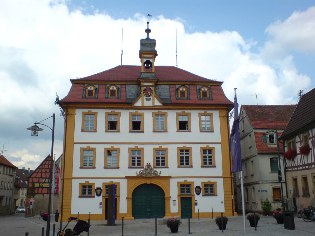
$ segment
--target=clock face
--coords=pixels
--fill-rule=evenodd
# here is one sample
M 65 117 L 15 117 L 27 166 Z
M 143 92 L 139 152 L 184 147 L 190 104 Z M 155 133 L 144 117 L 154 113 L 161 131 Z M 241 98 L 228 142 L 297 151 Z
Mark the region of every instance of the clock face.
M 145 62 L 144 60 L 144 65 L 145 69 L 151 69 L 152 67 L 152 62 L 150 60 L 146 60 Z
M 151 97 L 153 91 L 152 90 L 150 87 L 147 87 L 143 89 L 143 93 L 145 97 Z

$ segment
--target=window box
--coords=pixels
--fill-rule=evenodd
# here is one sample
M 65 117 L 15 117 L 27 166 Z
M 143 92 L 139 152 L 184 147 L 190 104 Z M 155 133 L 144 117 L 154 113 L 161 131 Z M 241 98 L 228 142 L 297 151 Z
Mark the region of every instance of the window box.
M 284 153 L 284 157 L 289 160 L 294 159 L 296 157 L 297 153 L 295 149 L 291 150 L 288 150 L 288 151 Z
M 299 148 L 300 154 L 304 155 L 308 155 L 310 151 L 310 147 L 309 144 L 305 144 Z

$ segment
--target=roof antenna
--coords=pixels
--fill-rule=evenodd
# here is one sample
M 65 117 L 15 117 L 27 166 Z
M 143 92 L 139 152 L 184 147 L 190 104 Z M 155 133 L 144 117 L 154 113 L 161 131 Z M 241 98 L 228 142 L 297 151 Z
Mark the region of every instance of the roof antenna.
M 257 106 L 258 104 L 258 94 L 255 94 L 256 98 Z
M 260 94 L 256 93 L 254 94 L 256 99 L 256 103 L 258 106 L 258 95 L 262 95 Z
M 177 54 L 177 27 L 176 29 L 176 67 L 178 67 L 178 63 Z
M 122 66 L 123 52 L 123 27 L 122 29 L 122 33 L 121 46 L 121 64 Z

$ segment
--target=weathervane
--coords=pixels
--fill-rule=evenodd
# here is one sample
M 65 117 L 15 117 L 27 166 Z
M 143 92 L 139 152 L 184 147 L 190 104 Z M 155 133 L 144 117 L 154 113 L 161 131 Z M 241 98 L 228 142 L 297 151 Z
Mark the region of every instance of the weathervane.
M 153 16 L 149 14 L 147 14 L 147 18 L 148 16 L 147 21 L 147 29 L 145 31 L 147 34 L 147 39 L 149 39 L 149 35 L 151 32 L 151 30 L 149 28 L 150 18 Z

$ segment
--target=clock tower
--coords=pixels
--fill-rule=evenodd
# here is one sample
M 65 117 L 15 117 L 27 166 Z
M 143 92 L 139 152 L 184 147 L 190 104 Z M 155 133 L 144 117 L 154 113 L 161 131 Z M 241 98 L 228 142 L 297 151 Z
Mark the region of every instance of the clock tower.
M 143 79 L 155 79 L 155 70 L 154 66 L 155 62 L 155 59 L 157 55 L 157 51 L 155 50 L 156 44 L 156 40 L 154 39 L 150 39 L 149 35 L 151 31 L 149 27 L 149 22 L 147 22 L 147 27 L 145 31 L 147 33 L 147 37 L 145 39 L 141 39 L 140 42 L 140 46 L 139 55 L 141 62 L 141 74 L 140 78 Z
M 155 73 L 155 59 L 158 54 L 155 48 L 156 46 L 156 39 L 150 39 L 149 34 L 151 33 L 151 29 L 149 27 L 149 22 L 147 22 L 147 27 L 145 30 L 147 37 L 140 40 L 140 46 L 139 55 L 141 63 L 141 71 L 139 80 L 141 89 L 141 96 L 139 101 L 134 106 L 155 106 L 162 105 L 160 101 L 156 98 L 155 93 L 155 86 L 157 79 Z

